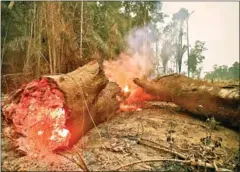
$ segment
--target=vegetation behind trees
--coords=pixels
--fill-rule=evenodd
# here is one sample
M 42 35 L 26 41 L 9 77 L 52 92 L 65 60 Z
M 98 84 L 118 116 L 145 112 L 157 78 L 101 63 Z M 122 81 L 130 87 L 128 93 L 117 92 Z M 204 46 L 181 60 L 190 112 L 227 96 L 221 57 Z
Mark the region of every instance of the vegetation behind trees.
M 126 1 L 106 2 L 108 1 L 90 2 L 75 1 L 71 2 L 25 2 L 3 1 L 1 4 L 2 22 L 1 27 L 1 46 L 2 82 L 3 90 L 11 85 L 15 84 L 14 88 L 19 87 L 22 82 L 38 77 L 42 75 L 64 73 L 70 72 L 94 59 L 101 61 L 112 59 L 116 59 L 121 52 L 125 51 L 128 46 L 125 39 L 127 34 L 133 29 L 140 28 L 149 24 L 157 33 L 157 37 L 152 47 L 158 60 L 157 68 L 158 74 L 167 74 L 175 72 L 182 73 L 183 56 L 190 45 L 184 43 L 186 40 L 188 19 L 190 15 L 187 9 L 183 8 L 173 14 L 171 21 L 166 23 L 164 19 L 168 16 L 162 12 L 162 3 L 155 1 L 134 2 Z M 187 63 L 189 71 L 192 77 L 199 77 L 202 69 L 201 65 L 205 57 L 201 54 L 206 50 L 204 42 L 198 40 L 188 55 L 189 64 Z M 230 73 L 236 77 L 236 70 L 233 66 Z M 174 66 L 169 66 L 169 62 L 173 62 Z
M 239 81 L 240 74 L 239 71 L 240 73 L 239 64 L 240 66 L 239 61 L 238 63 L 237 61 L 233 63 L 232 66 L 220 65 L 221 66 L 215 65 L 213 67 L 213 71 L 209 72 L 206 73 L 205 78 L 205 79 L 212 80 L 237 80 Z

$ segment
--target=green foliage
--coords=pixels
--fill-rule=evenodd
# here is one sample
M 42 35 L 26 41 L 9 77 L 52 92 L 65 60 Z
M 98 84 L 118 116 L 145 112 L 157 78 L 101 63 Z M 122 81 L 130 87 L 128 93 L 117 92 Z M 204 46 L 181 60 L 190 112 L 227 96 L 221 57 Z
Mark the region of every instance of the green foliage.
M 133 29 L 139 28 L 149 24 L 157 31 L 156 42 L 156 57 L 161 60 L 165 73 L 167 68 L 167 64 L 173 56 L 178 72 L 181 72 L 182 60 L 187 47 L 184 43 L 187 21 L 189 14 L 188 9 L 182 8 L 173 15 L 172 19 L 165 27 L 161 28 L 165 15 L 162 11 L 162 3 L 158 1 L 141 1 L 137 2 L 131 1 L 117 1 L 113 2 L 103 1 L 89 1 L 57 2 L 15 2 L 13 8 L 9 8 L 10 2 L 1 2 L 2 12 L 2 19 L 1 32 L 2 38 L 1 42 L 2 54 L 3 74 L 12 73 L 30 72 L 35 76 L 51 73 L 66 73 L 94 59 L 107 60 L 117 58 L 120 53 L 126 50 L 128 46 L 125 39 L 128 33 Z M 200 45 L 191 51 L 191 72 L 196 74 L 201 68 L 199 65 L 203 59 L 196 51 L 201 48 L 201 43 Z M 233 75 L 237 75 L 236 68 L 231 68 L 230 70 Z
M 214 117 L 210 118 L 206 118 L 208 119 L 206 120 L 208 125 L 209 130 L 211 131 L 217 129 L 219 124 L 221 124 L 221 122 L 216 121 Z
M 199 77 L 200 73 L 198 72 L 200 72 L 202 68 L 200 67 L 202 66 L 200 66 L 205 58 L 206 57 L 201 54 L 208 49 L 205 48 L 205 43 L 198 40 L 195 43 L 195 45 L 193 49 L 191 49 L 189 56 L 189 69 L 193 77 L 196 73 Z
M 125 37 L 130 30 L 137 27 L 141 27 L 150 23 L 156 26 L 156 22 L 163 22 L 163 14 L 161 11 L 162 2 L 151 1 L 137 2 L 122 1 L 110 2 L 106 1 L 92 2 L 83 2 L 83 9 L 82 11 L 82 1 L 66 2 L 15 2 L 12 9 L 8 8 L 10 2 L 1 2 L 2 11 L 2 23 L 1 27 L 2 43 L 2 60 L 4 74 L 14 72 L 6 65 L 13 66 L 10 68 L 15 68 L 17 72 L 39 72 L 41 66 L 49 66 L 48 71 L 59 72 L 66 72 L 63 68 L 68 68 L 68 62 L 76 64 L 69 70 L 73 70 L 78 66 L 83 65 L 94 58 L 111 59 L 116 58 L 119 53 L 123 51 L 126 47 Z M 27 67 L 35 66 L 32 64 L 38 64 L 38 68 L 33 69 Z M 79 59 L 79 52 L 82 52 L 83 59 Z M 83 29 L 83 33 L 81 33 L 81 25 Z M 82 50 L 79 49 L 82 42 Z M 83 21 L 80 20 L 83 15 Z
M 211 80 L 215 79 L 226 80 L 239 80 L 239 75 L 240 77 L 239 70 L 240 72 L 239 66 L 239 62 L 234 62 L 232 66 L 230 67 L 229 67 L 225 65 L 218 66 L 216 65 L 213 66 L 213 71 L 209 72 L 206 73 L 205 78 L 205 79 L 209 79 Z
M 178 12 L 173 15 L 173 20 L 177 20 L 181 22 L 183 22 L 188 18 L 189 14 L 188 10 L 184 8 L 181 8 Z
M 161 168 L 156 168 L 156 170 L 172 171 L 185 172 L 192 171 L 191 167 L 180 163 L 178 162 L 165 162 L 162 168 L 160 169 Z
M 28 34 L 29 30 L 29 26 L 28 26 L 30 22 L 29 23 L 31 16 L 32 18 L 32 10 L 29 9 L 33 8 L 33 3 L 31 2 L 15 2 L 15 4 L 12 9 L 10 9 L 8 8 L 9 2 L 3 1 L 5 2 L 1 2 L 1 13 L 2 17 L 1 22 L 1 33 L 2 39 L 0 40 L 4 42 L 4 38 L 7 34 L 7 38 L 6 40 L 7 42 L 11 40 L 16 37 L 22 36 L 26 36 Z M 2 42 L 2 46 L 3 46 L 3 42 Z
M 232 67 L 229 68 L 228 71 L 230 73 L 230 77 L 233 79 L 239 79 L 240 75 L 240 74 L 239 70 L 240 72 L 239 62 L 234 62 L 232 66 Z
M 240 150 L 239 148 L 235 154 L 235 163 L 236 161 L 234 169 L 236 171 L 240 171 Z

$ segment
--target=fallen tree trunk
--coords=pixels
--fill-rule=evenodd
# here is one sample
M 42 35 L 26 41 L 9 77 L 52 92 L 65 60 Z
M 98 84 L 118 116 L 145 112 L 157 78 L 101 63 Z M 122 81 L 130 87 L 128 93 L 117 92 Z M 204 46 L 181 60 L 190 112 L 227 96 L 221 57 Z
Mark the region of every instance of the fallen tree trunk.
M 94 61 L 67 74 L 44 76 L 27 84 L 9 96 L 3 107 L 3 111 L 6 119 L 10 127 L 6 131 L 10 137 L 14 138 L 16 145 L 20 151 L 29 154 L 35 155 L 44 150 L 46 150 L 46 152 L 53 151 L 62 147 L 70 146 L 77 142 L 84 134 L 98 124 L 106 120 L 119 108 L 119 104 L 115 96 L 120 92 L 120 89 L 116 83 L 109 82 L 99 64 Z
M 137 85 L 141 87 L 148 93 L 158 98 L 158 100 L 163 101 L 172 102 L 176 104 L 190 112 L 204 118 L 209 117 L 207 118 L 214 117 L 218 121 L 222 122 L 222 123 L 232 127 L 236 127 L 240 126 L 240 106 L 239 91 L 238 87 L 234 86 L 220 86 L 210 83 L 198 80 L 195 80 L 185 76 L 177 74 L 171 74 L 173 75 L 164 76 L 158 79 L 150 81 L 146 79 L 134 79 L 134 81 Z

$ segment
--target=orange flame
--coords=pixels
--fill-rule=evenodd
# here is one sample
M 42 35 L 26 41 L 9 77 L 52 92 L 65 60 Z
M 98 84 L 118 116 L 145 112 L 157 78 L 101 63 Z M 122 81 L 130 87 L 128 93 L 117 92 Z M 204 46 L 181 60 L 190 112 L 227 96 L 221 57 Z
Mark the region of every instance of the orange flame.
M 38 131 L 38 135 L 42 135 L 44 132 L 45 131 L 42 130 Z
M 130 92 L 128 85 L 126 85 L 123 90 L 125 92 Z

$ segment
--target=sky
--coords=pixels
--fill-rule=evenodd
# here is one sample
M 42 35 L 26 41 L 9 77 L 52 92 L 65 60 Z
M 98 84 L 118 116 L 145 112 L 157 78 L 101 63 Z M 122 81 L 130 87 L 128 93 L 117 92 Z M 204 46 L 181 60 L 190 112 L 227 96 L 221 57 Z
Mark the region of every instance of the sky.
M 165 13 L 170 15 L 178 11 L 182 7 L 187 9 L 190 13 L 193 11 L 195 12 L 190 16 L 189 21 L 189 40 L 191 45 L 193 46 L 196 40 L 204 41 L 205 45 L 208 50 L 204 52 L 205 58 L 203 65 L 203 73 L 212 70 L 214 64 L 221 65 L 232 65 L 235 61 L 239 61 L 239 2 L 163 2 L 163 6 L 162 11 Z M 186 61 L 187 57 L 187 53 L 185 53 L 183 61 Z M 186 72 L 186 67 L 184 64 L 184 69 Z

